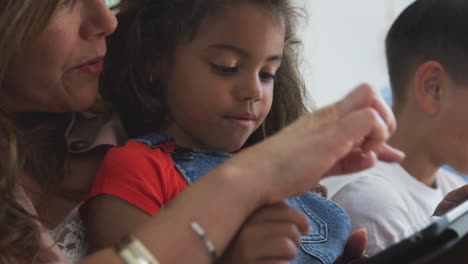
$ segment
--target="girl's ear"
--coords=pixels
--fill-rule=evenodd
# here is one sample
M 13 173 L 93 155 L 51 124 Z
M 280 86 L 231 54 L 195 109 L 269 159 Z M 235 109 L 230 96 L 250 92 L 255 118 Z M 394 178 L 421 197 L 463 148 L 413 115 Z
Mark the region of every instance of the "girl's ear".
M 446 74 L 445 70 L 441 64 L 435 61 L 428 61 L 418 67 L 415 76 L 415 85 L 414 90 L 416 99 L 421 107 L 427 114 L 434 115 L 439 111 L 440 107 L 440 99 L 442 95 L 444 87 L 443 80 Z

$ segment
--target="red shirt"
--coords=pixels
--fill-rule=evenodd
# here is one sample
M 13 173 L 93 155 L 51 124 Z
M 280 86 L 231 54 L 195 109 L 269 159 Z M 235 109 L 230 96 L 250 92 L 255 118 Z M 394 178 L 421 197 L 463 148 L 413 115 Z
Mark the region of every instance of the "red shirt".
M 172 159 L 171 155 L 158 148 L 153 149 L 142 143 L 130 139 L 124 146 L 111 149 L 106 156 L 97 174 L 91 191 L 80 209 L 81 218 L 86 221 L 87 215 L 87 210 L 86 206 L 90 199 L 96 196 L 103 194 L 115 196 L 124 200 L 146 212 L 151 215 L 157 214 L 161 207 L 168 203 L 182 191 L 187 188 L 188 184 L 176 168 Z M 161 146 L 170 151 L 175 150 L 175 146 L 165 141 Z

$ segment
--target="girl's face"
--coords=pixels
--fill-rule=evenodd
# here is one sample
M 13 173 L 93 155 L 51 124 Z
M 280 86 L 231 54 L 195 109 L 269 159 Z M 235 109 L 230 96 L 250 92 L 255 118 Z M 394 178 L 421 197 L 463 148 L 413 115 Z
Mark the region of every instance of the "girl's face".
M 91 106 L 97 96 L 99 74 L 102 68 L 102 59 L 106 52 L 105 38 L 115 30 L 117 21 L 103 0 L 65 0 L 46 28 L 28 47 L 23 50 L 13 62 L 7 75 L 5 85 L 0 92 L 1 96 L 0 103 L 10 112 L 40 111 L 49 112 L 62 112 L 83 110 Z
M 206 19 L 199 29 L 195 39 L 176 48 L 165 100 L 170 112 L 171 118 L 167 132 L 182 146 L 211 150 L 231 152 L 240 149 L 249 136 L 261 125 L 271 108 L 273 95 L 274 77 L 281 63 L 285 37 L 283 25 L 275 20 L 268 12 L 254 5 L 241 5 L 235 8 L 230 8 L 215 18 Z

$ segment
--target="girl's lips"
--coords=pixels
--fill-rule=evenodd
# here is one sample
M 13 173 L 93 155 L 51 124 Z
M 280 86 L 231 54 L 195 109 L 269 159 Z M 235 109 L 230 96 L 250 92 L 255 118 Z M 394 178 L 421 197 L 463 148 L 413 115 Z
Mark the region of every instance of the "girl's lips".
M 226 119 L 234 123 L 243 127 L 249 127 L 255 124 L 256 116 L 255 114 L 251 113 L 244 113 L 242 114 L 230 116 L 225 116 Z
M 226 118 L 241 119 L 251 120 L 253 121 L 257 119 L 257 117 L 254 113 L 250 112 L 246 112 L 246 113 L 231 115 L 226 116 Z
M 227 120 L 239 126 L 244 127 L 250 127 L 255 124 L 254 120 L 250 119 L 243 118 L 227 117 L 226 118 Z
M 75 69 L 82 72 L 93 75 L 97 75 L 101 73 L 103 68 L 103 57 L 101 56 L 102 57 L 97 57 L 93 59 L 92 59 L 85 63 L 81 65 L 74 68 Z

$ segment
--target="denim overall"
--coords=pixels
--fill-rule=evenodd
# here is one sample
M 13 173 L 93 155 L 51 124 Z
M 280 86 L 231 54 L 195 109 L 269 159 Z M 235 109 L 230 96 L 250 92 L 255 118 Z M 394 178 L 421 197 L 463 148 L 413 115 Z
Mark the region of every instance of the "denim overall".
M 301 211 L 307 216 L 311 229 L 311 233 L 307 235 L 302 236 L 301 248 L 296 258 L 290 263 L 299 264 L 332 264 L 341 254 L 350 231 L 350 221 L 348 215 L 338 206 L 334 203 L 313 192 L 308 192 L 299 196 L 287 199 L 286 202 L 291 206 Z M 206 174 L 231 157 L 232 155 L 224 152 L 208 151 L 196 149 L 178 148 L 170 153 L 176 167 L 188 183 L 191 184 L 201 177 Z M 159 144 L 171 139 L 168 135 L 161 133 L 152 133 L 136 139 L 135 140 L 147 145 L 152 148 L 159 148 Z

